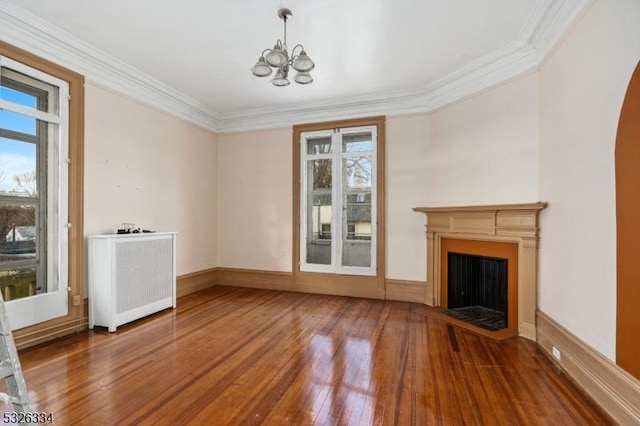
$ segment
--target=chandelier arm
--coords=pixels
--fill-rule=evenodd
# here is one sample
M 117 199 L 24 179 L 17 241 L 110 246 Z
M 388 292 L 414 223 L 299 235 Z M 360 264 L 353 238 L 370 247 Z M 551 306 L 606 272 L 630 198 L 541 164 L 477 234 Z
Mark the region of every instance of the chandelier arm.
M 300 47 L 300 51 L 304 51 L 304 49 L 303 45 L 299 44 L 292 49 L 291 54 L 292 59 L 294 59 L 297 55 L 295 53 L 296 48 Z

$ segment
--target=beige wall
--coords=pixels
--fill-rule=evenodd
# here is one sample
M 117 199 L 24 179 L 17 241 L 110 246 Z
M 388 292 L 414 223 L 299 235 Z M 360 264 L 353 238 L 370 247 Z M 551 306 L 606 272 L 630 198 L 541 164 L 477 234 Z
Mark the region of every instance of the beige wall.
M 273 130 L 232 134 L 222 134 L 218 136 L 217 191 L 217 266 L 223 267 L 253 269 L 275 271 L 291 271 L 292 255 L 292 146 L 290 129 Z
M 141 227 L 159 231 L 177 231 L 177 271 L 179 275 L 215 267 L 215 245 L 216 135 L 209 131 L 104 89 L 86 84 L 85 133 L 85 234 L 113 233 L 122 222 L 131 222 Z
M 542 237 L 540 256 L 540 281 L 539 304 L 542 311 L 610 359 L 615 361 L 616 266 L 614 150 L 618 119 L 628 83 L 640 56 L 640 3 L 636 0 L 599 0 L 588 12 L 543 66 L 540 73 L 540 197 L 549 202 L 549 207 L 541 216 Z
M 423 282 L 426 278 L 426 244 L 424 215 L 412 211 L 412 207 L 430 205 L 514 203 L 536 201 L 538 197 L 537 148 L 537 76 L 531 75 L 434 113 L 387 117 L 386 153 L 387 241 L 387 278 Z M 292 169 L 292 136 L 290 129 L 281 129 L 219 135 L 217 177 L 219 183 L 217 209 L 218 249 L 217 266 L 278 271 L 291 271 Z
M 426 281 L 426 254 L 425 219 L 423 214 L 414 212 L 412 208 L 424 205 L 427 201 L 428 193 L 427 167 L 430 132 L 430 120 L 427 113 L 407 116 L 388 117 L 386 125 L 387 134 L 386 143 L 386 243 L 386 274 L 388 278 L 401 280 Z
M 538 199 L 538 78 L 535 73 L 432 113 L 387 118 L 387 277 L 392 279 L 425 281 L 426 277 L 426 240 L 424 230 L 425 216 L 411 211 L 412 206 L 446 206 L 532 202 Z
M 431 116 L 431 134 L 426 167 L 428 171 L 428 195 L 427 202 L 429 206 L 447 206 L 518 203 L 538 201 L 538 75 L 534 74 L 524 77 L 435 112 Z
M 288 129 L 271 130 L 219 135 L 218 192 L 218 266 L 225 267 L 282 271 L 291 271 L 292 251 L 292 131 Z M 420 194 L 424 192 L 424 164 L 427 144 L 428 122 L 425 115 L 392 117 L 387 120 L 387 210 L 388 234 L 387 275 L 396 279 L 411 280 L 425 280 L 425 257 L 424 218 L 410 209 L 422 203 Z

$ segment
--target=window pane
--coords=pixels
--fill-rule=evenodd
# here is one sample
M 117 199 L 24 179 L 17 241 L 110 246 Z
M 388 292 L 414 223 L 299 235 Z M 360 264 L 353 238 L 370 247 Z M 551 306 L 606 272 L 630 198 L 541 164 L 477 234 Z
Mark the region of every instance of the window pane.
M 354 189 L 371 189 L 372 183 L 372 159 L 368 156 L 361 156 L 357 157 L 348 157 L 343 160 L 343 177 L 345 184 L 345 190 L 348 191 Z
M 310 155 L 328 154 L 332 152 L 331 137 L 324 137 L 320 138 L 313 138 L 307 139 L 307 153 Z
M 371 199 L 371 192 L 364 194 L 346 193 L 346 216 L 343 220 L 342 263 L 344 266 L 365 267 L 371 267 L 371 261 L 372 210 Z
M 372 206 L 371 200 L 372 170 L 372 162 L 370 157 L 365 156 L 351 157 L 343 159 L 343 198 L 347 212 L 342 221 L 343 230 L 342 247 L 342 266 L 365 267 L 371 267 Z
M 27 260 L 36 258 L 36 241 L 37 237 L 36 226 L 36 210 L 35 206 L 11 204 L 0 204 L 0 269 L 3 269 L 2 265 L 12 261 Z
M 50 84 L 37 79 L 7 68 L 2 68 L 0 82 L 0 98 L 7 101 L 44 112 L 48 112 L 54 114 L 59 114 L 59 103 L 58 98 L 59 92 L 59 88 Z
M 347 134 L 343 136 L 343 152 L 356 152 L 371 151 L 373 146 L 372 139 L 372 134 L 369 132 L 365 133 L 353 134 Z
M 332 196 L 331 192 L 332 182 L 331 160 L 327 159 L 321 160 L 313 160 L 307 162 L 307 180 L 308 184 L 307 195 L 307 237 L 306 248 L 307 256 L 306 263 L 313 264 L 331 264 L 331 250 L 332 232 L 331 228 L 332 218 Z
M 0 86 L 0 99 L 6 100 L 20 105 L 35 109 L 37 106 L 37 98 L 35 95 L 22 92 L 6 86 L 7 82 L 0 79 L 2 82 L 2 86 Z
M 36 176 L 37 163 L 36 156 L 36 144 L 4 138 L 0 138 L 0 195 L 23 196 L 37 196 L 38 190 Z
M 6 302 L 7 301 L 27 297 L 42 292 L 37 290 L 36 281 L 36 272 L 35 268 L 27 268 L 25 269 L 8 270 L 4 271 L 0 270 L 0 290 Z
M 332 161 L 329 159 L 323 159 L 321 160 L 314 160 L 308 162 L 310 168 L 309 171 L 309 182 L 312 182 L 313 185 L 312 190 L 325 189 L 332 189 L 332 172 L 331 167 Z
M 31 117 L 6 110 L 0 110 L 0 129 L 4 129 L 29 135 L 34 136 L 36 135 L 36 119 Z

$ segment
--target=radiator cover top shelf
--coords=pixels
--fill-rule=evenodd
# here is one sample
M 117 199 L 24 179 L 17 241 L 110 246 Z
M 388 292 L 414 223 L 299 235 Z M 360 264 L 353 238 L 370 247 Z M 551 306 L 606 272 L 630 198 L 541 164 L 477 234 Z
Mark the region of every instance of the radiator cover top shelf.
M 89 328 L 96 326 L 105 326 L 111 333 L 119 326 L 162 310 L 176 307 L 176 232 L 163 232 L 148 234 L 92 235 L 88 237 L 89 283 Z

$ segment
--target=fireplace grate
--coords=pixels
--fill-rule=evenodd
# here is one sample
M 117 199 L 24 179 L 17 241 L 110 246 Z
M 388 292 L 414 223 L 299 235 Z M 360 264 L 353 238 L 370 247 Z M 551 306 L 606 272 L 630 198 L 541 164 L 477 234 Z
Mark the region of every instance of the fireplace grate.
M 479 306 L 470 306 L 468 307 L 456 308 L 444 310 L 443 313 L 451 317 L 465 322 L 474 326 L 482 328 L 491 331 L 496 331 L 504 329 L 507 327 L 507 319 L 505 313 Z

